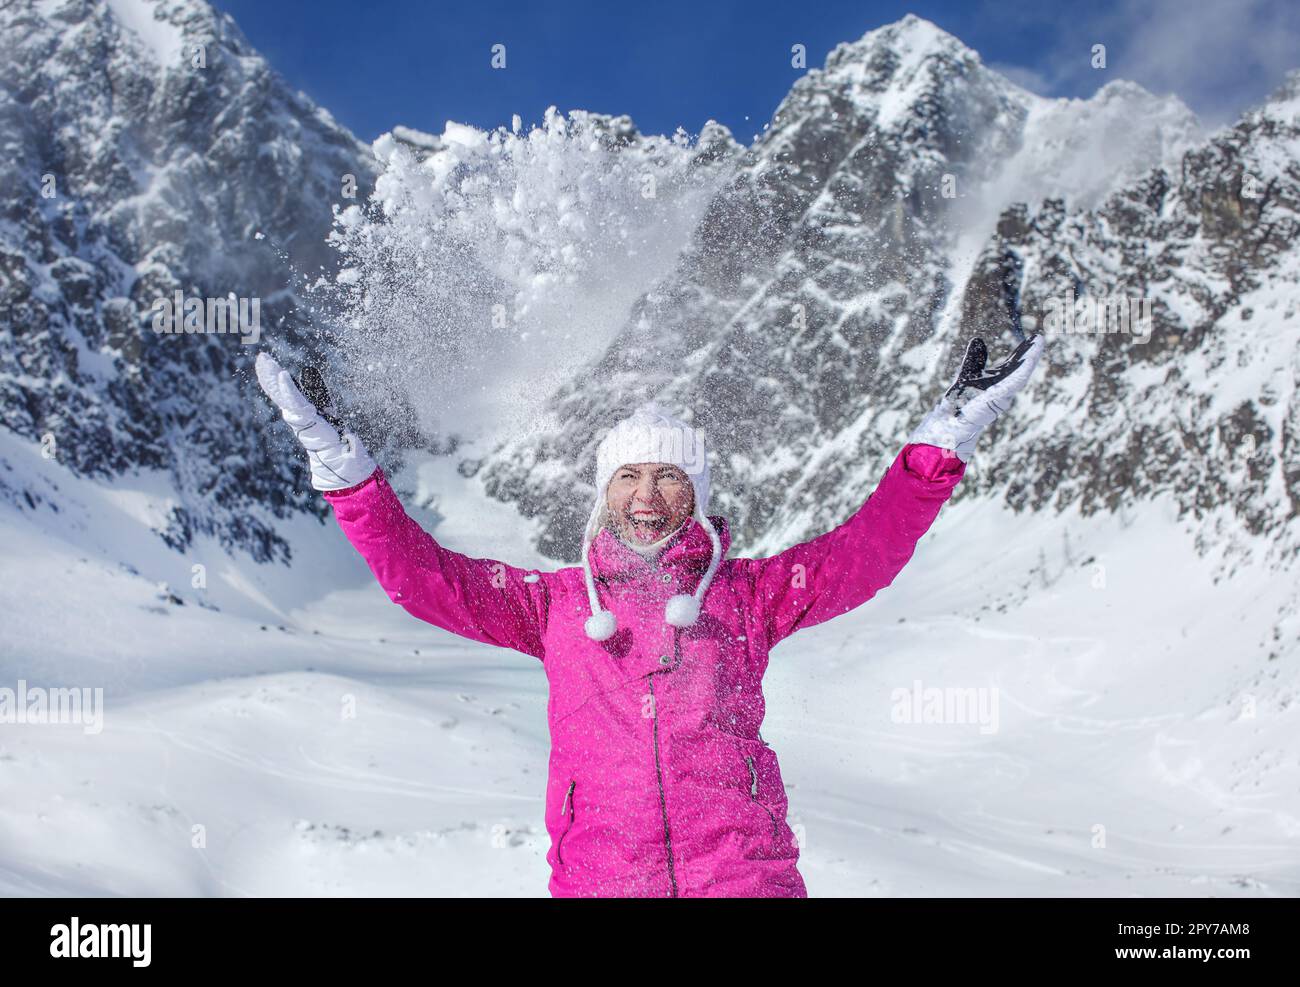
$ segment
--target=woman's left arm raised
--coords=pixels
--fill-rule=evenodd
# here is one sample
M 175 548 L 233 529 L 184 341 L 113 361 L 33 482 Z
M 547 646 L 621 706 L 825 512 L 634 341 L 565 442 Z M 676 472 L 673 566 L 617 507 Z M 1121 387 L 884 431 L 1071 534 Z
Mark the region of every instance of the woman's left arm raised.
M 854 515 L 833 530 L 767 558 L 736 560 L 753 586 L 754 598 L 764 615 L 769 648 L 800 628 L 814 625 L 858 607 L 891 583 L 913 555 L 917 543 L 928 530 L 964 473 L 980 431 L 1009 409 L 1037 366 L 1044 347 L 1041 334 L 1023 342 L 1004 363 L 986 369 L 987 349 L 981 338 L 971 340 L 956 381 L 915 431 L 874 490 Z

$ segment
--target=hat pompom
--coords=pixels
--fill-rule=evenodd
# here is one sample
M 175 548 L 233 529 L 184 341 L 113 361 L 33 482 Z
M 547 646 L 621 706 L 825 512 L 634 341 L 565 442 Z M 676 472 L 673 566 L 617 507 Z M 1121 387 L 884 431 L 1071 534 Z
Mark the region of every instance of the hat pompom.
M 670 625 L 681 628 L 689 627 L 694 624 L 698 617 L 700 609 L 700 602 L 694 595 L 678 594 L 670 598 L 666 607 L 665 619 Z
M 616 630 L 616 620 L 612 611 L 600 610 L 589 617 L 585 623 L 585 632 L 590 639 L 597 641 L 604 641 L 612 637 Z

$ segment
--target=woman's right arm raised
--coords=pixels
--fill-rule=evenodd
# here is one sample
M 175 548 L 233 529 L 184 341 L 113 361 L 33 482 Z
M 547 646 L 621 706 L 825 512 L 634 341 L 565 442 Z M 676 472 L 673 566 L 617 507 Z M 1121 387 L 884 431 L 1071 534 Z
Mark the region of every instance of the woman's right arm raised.
M 257 357 L 257 379 L 308 452 L 313 486 L 330 502 L 342 531 L 362 556 L 391 599 L 414 616 L 458 635 L 544 658 L 543 634 L 549 605 L 546 583 L 537 575 L 492 559 L 471 558 L 442 547 L 407 514 L 383 473 L 354 433 L 339 433 L 302 394 L 287 371 L 265 353 Z

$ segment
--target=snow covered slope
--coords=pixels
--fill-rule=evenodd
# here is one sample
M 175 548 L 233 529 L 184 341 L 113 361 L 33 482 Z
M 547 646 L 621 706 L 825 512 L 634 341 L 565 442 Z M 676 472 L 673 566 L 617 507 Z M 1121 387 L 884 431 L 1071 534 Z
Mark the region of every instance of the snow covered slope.
M 336 529 L 306 518 L 286 533 L 300 562 L 295 570 L 233 562 L 212 542 L 193 556 L 209 563 L 207 589 L 193 588 L 189 567 L 146 537 L 148 512 L 160 508 L 154 477 L 104 484 L 5 453 L 59 495 L 60 511 L 0 509 L 0 607 L 9 617 L 0 650 L 0 680 L 105 689 L 101 732 L 77 724 L 0 726 L 0 893 L 78 895 L 545 895 L 546 682 L 540 663 L 528 656 L 467 642 L 412 620 L 388 600 Z M 798 633 L 773 652 L 764 735 L 781 755 L 810 895 L 1300 895 L 1300 767 L 1294 750 L 1300 695 L 1291 665 L 1250 642 L 1242 630 L 1270 615 L 1289 588 L 1239 579 L 1216 585 L 1170 503 L 1146 503 L 1129 515 L 1016 517 L 1001 504 L 973 500 L 950 506 L 895 585 L 844 618 Z M 534 565 L 519 549 L 531 533 L 494 510 L 441 459 L 407 481 L 439 492 L 440 536 L 453 548 Z M 982 721 L 905 722 L 897 692 L 981 689 Z

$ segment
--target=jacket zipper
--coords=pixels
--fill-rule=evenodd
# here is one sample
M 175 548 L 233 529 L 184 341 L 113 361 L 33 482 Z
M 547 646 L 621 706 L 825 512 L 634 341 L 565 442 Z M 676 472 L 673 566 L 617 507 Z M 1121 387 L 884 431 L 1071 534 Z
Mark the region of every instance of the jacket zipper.
M 569 817 L 569 824 L 561 834 L 556 847 L 557 861 L 563 866 L 563 860 L 560 852 L 563 840 L 571 828 L 574 820 L 575 807 L 572 802 L 572 798 L 576 785 L 576 780 L 572 780 L 566 794 L 565 799 L 561 809 L 561 815 L 563 815 L 567 808 Z
M 662 780 L 657 724 L 657 703 L 654 697 L 654 673 L 648 676 L 652 701 L 652 715 L 656 772 L 664 831 L 664 835 L 671 887 L 671 897 L 677 897 L 677 886 L 675 876 L 675 870 L 668 819 L 666 811 L 666 803 Z
M 779 838 L 780 833 L 778 824 L 775 816 L 771 809 L 758 799 L 758 777 L 753 758 L 751 755 L 746 755 L 746 760 L 751 776 L 751 788 L 750 795 L 753 800 L 765 809 L 773 823 L 774 835 Z

